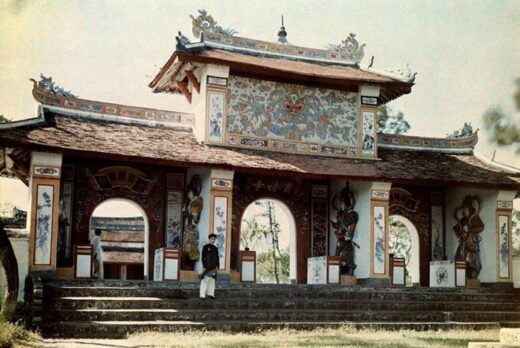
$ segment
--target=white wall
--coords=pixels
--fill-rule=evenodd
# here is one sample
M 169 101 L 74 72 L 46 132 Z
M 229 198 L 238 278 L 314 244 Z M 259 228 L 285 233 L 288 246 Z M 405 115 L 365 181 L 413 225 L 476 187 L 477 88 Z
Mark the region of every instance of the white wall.
M 195 115 L 196 123 L 194 130 L 194 135 L 199 142 L 205 141 L 206 131 L 207 131 L 206 120 L 206 110 L 207 102 L 206 98 L 207 84 L 207 75 L 229 78 L 229 67 L 218 65 L 209 64 L 195 70 L 195 73 L 199 79 L 200 85 L 200 93 L 193 89 L 192 92 L 192 111 Z
M 458 245 L 458 240 L 453 229 L 456 224 L 454 216 L 455 209 L 462 204 L 463 199 L 468 195 L 478 196 L 482 204 L 481 210 L 479 215 L 484 225 L 484 230 L 480 235 L 481 239 L 480 246 L 480 255 L 482 267 L 479 277 L 480 282 L 496 282 L 497 278 L 496 271 L 496 203 L 498 195 L 498 191 L 494 190 L 470 189 L 464 188 L 446 189 L 445 200 L 446 208 L 445 212 L 446 250 L 446 254 L 449 260 L 453 261 Z
M 211 169 L 201 168 L 188 168 L 187 172 L 186 181 L 187 185 L 191 180 L 192 176 L 199 174 L 202 182 L 202 187 L 201 196 L 203 200 L 203 207 L 198 225 L 199 239 L 199 250 L 200 256 L 202 253 L 202 249 L 204 245 L 208 243 L 209 228 L 210 210 L 210 203 L 211 181 Z M 202 266 L 200 260 L 195 264 L 195 269 L 198 273 L 202 273 Z
M 360 245 L 360 249 L 355 248 L 355 262 L 357 266 L 354 275 L 360 279 L 370 277 L 370 231 L 371 225 L 370 216 L 371 194 L 372 182 L 360 182 L 350 181 L 350 190 L 353 192 L 356 202 L 354 210 L 359 214 L 359 219 L 353 241 Z M 339 193 L 345 186 L 347 180 L 331 180 L 331 201 L 334 194 Z M 330 224 L 329 241 L 329 245 L 330 255 L 334 255 L 336 247 L 336 239 L 335 230 Z M 335 218 L 337 213 L 333 208 L 330 202 L 330 219 Z

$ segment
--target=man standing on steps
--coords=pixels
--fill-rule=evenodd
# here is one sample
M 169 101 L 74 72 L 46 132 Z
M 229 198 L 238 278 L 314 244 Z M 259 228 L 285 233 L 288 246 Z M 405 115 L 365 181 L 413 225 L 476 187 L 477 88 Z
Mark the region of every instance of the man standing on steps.
M 215 243 L 217 236 L 213 233 L 208 236 L 209 242 L 208 244 L 204 245 L 202 252 L 202 258 L 203 272 L 200 276 L 201 280 L 200 289 L 200 298 L 205 299 L 207 294 L 210 299 L 215 299 L 214 293 L 215 289 L 215 282 L 217 274 L 219 267 L 219 256 L 217 246 L 216 248 Z

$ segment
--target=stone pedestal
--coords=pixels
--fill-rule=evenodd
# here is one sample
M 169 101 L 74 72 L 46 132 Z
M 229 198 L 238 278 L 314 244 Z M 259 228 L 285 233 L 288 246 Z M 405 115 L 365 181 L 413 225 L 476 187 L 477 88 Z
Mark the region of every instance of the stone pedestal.
M 467 279 L 466 283 L 468 288 L 480 288 L 480 280 L 476 279 Z
M 199 276 L 197 272 L 195 271 L 191 271 L 181 270 L 180 273 L 180 281 L 183 282 L 195 282 L 199 281 Z
M 231 271 L 229 275 L 230 277 L 230 281 L 233 283 L 238 283 L 240 282 L 240 278 L 241 274 L 240 272 L 232 271 Z
M 342 275 L 340 277 L 340 285 L 352 286 L 357 284 L 357 277 L 354 276 Z

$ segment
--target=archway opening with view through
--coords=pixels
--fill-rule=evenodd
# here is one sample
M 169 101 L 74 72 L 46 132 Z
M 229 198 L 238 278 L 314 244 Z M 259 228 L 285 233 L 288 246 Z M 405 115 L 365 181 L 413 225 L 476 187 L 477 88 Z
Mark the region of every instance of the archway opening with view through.
M 249 205 L 244 212 L 241 222 L 240 229 L 240 250 L 250 250 L 256 252 L 256 283 L 273 283 L 277 284 L 292 283 L 296 283 L 296 236 L 295 222 L 292 214 L 290 210 L 283 202 L 273 199 L 258 199 Z
M 389 243 L 390 252 L 396 257 L 401 257 L 405 259 L 406 271 L 406 286 L 411 286 L 414 284 L 420 284 L 420 268 L 419 262 L 420 258 L 419 251 L 419 239 L 417 230 L 411 221 L 405 217 L 400 215 L 391 215 L 389 218 L 390 236 Z
M 128 199 L 116 198 L 106 200 L 99 204 L 94 210 L 90 219 L 89 240 L 92 240 L 95 230 L 99 228 L 102 232 L 101 237 L 101 243 L 103 251 L 104 279 L 147 279 L 148 259 L 148 221 L 144 210 L 136 203 Z

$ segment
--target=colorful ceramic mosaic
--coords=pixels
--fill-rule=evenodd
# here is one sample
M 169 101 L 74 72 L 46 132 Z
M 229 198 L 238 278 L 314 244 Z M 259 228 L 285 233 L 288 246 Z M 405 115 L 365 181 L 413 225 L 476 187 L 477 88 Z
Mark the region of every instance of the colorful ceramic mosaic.
M 298 85 L 284 84 L 241 77 L 231 76 L 229 80 L 229 87 L 227 121 L 227 131 L 231 136 L 254 137 L 256 142 L 266 138 L 284 141 L 293 141 L 293 143 L 282 144 L 282 150 L 303 152 L 308 150 L 307 143 L 329 144 L 335 146 L 356 146 L 358 135 L 357 98 L 356 94 L 327 89 L 312 88 Z M 249 145 L 249 140 L 243 145 Z M 347 152 L 343 147 L 342 151 Z

